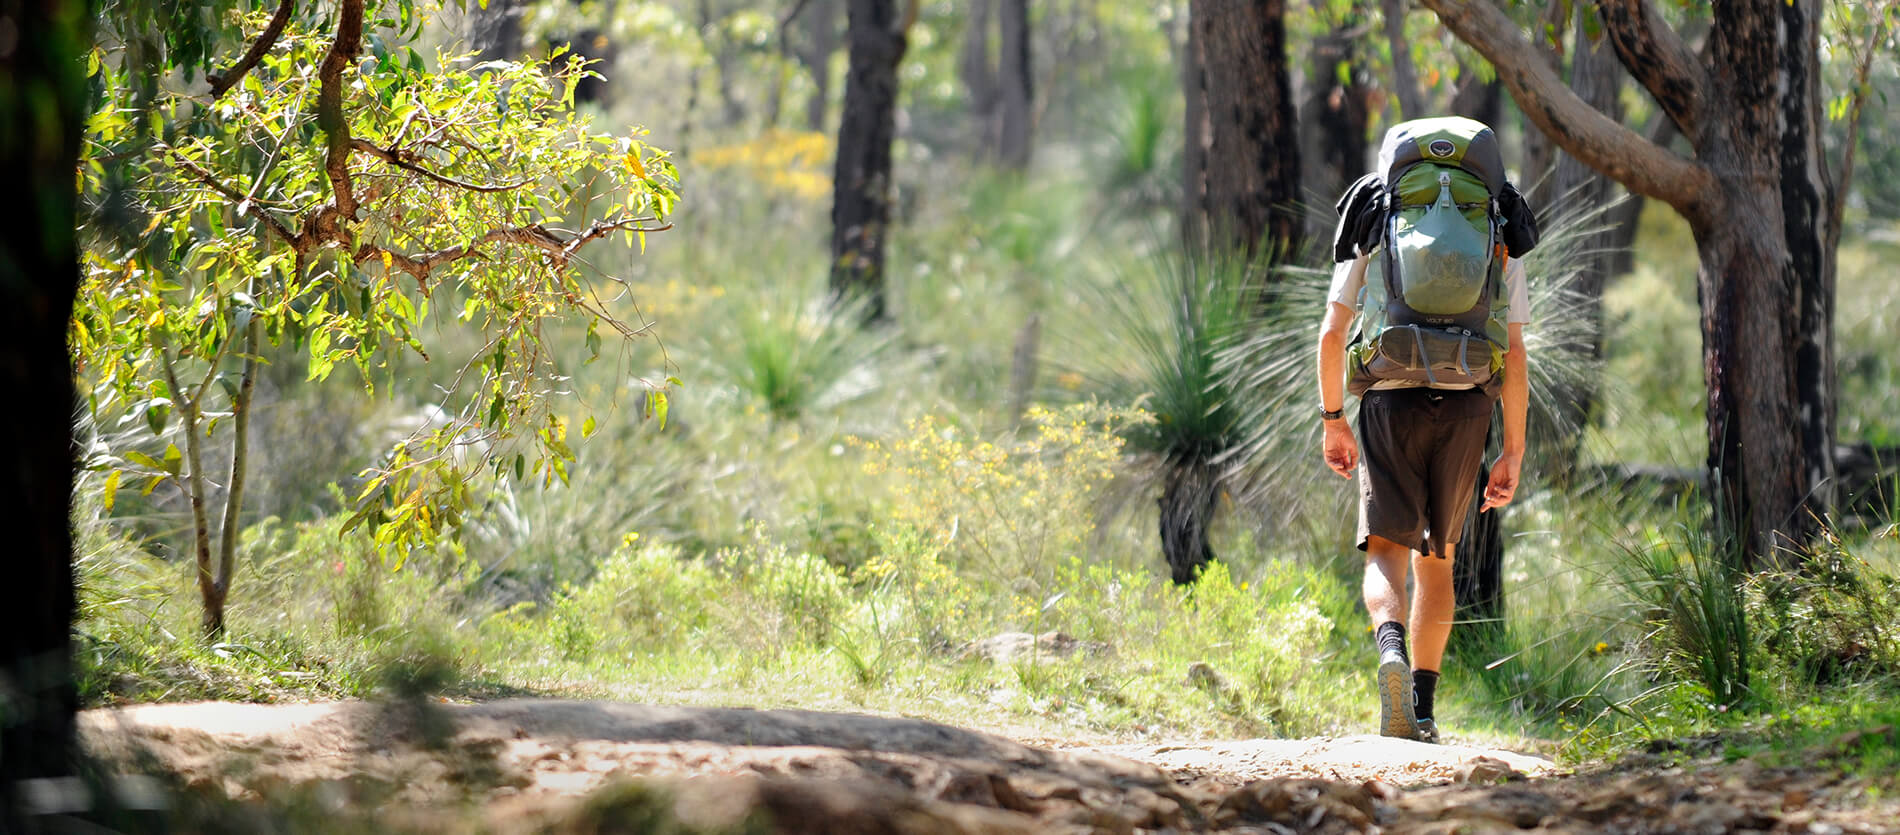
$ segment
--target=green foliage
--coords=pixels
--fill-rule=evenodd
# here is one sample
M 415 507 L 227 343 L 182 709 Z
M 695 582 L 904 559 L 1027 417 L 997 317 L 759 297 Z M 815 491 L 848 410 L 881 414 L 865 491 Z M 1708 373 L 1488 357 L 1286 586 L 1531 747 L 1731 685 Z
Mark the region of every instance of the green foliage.
M 1879 571 L 1847 549 L 1839 539 L 1828 533 L 1818 549 L 1802 562 L 1802 571 L 1785 573 L 1767 572 L 1748 577 L 1745 588 L 1749 621 L 1758 624 L 1764 657 L 1806 685 L 1827 685 L 1874 678 L 1900 679 L 1900 636 L 1892 627 L 1892 614 L 1900 605 L 1900 580 Z
M 763 299 L 733 300 L 729 332 L 709 334 L 727 349 L 713 352 L 723 358 L 726 378 L 777 420 L 793 420 L 810 411 L 834 408 L 870 393 L 879 382 L 873 365 L 882 359 L 890 343 L 890 334 L 861 329 L 865 306 L 861 300 L 835 301 L 823 294 L 803 298 L 787 292 L 765 290 Z
M 1649 531 L 1642 542 L 1625 546 L 1628 562 L 1618 580 L 1633 601 L 1644 607 L 1645 640 L 1651 662 L 1659 669 L 1700 684 L 1721 711 L 1754 707 L 1759 698 L 1751 686 L 1759 637 L 1751 627 L 1741 585 L 1744 578 L 1738 554 L 1726 553 L 1704 529 L 1682 525 L 1671 532 Z
M 682 647 L 700 635 L 710 623 L 710 594 L 719 580 L 713 570 L 701 561 L 685 558 L 672 548 L 638 546 L 638 536 L 630 534 L 622 546 L 600 563 L 590 582 L 569 586 L 552 605 L 548 615 L 555 645 L 570 658 L 584 658 L 597 653 L 619 655 L 644 646 Z M 532 614 L 516 609 L 515 618 Z
M 967 429 L 927 416 L 909 422 L 906 434 L 887 442 L 864 441 L 867 475 L 889 477 L 892 497 L 888 513 L 895 523 L 919 534 L 930 548 L 939 549 L 950 565 L 990 593 L 1011 596 L 1026 614 L 1051 593 L 1058 565 L 1077 555 L 1092 528 L 1091 510 L 1095 496 L 1113 475 L 1123 445 L 1119 432 L 1150 422 L 1145 414 L 1079 403 L 1058 411 L 1033 407 L 1025 416 L 1022 434 L 996 442 L 977 437 Z M 865 566 L 873 574 L 886 569 L 881 563 Z
M 442 402 L 451 418 L 395 445 L 358 488 L 351 525 L 367 524 L 384 551 L 398 555 L 432 544 L 474 502 L 467 457 L 446 454 L 474 444 L 491 451 L 519 436 L 536 446 L 535 476 L 561 480 L 572 458 L 566 425 L 545 406 L 565 380 L 543 341 L 546 324 L 573 316 L 587 322 L 590 349 L 599 352 L 598 328 L 635 333 L 603 309 L 599 287 L 569 264 L 585 244 L 614 235 L 643 244 L 677 202 L 677 173 L 667 156 L 638 137 L 599 135 L 571 106 L 582 63 L 557 55 L 548 63 L 470 65 L 469 57 L 441 53 L 429 60 L 405 44 L 419 33 L 419 10 L 403 2 L 395 20 L 372 20 L 369 36 L 342 23 L 295 20 L 229 92 L 141 91 L 135 81 L 151 69 L 127 43 L 103 40 L 91 65 L 105 93 L 90 121 L 79 187 L 92 210 L 82 219 L 86 272 L 70 333 L 94 421 L 101 426 L 144 424 L 164 447 L 159 455 L 132 448 L 103 449 L 86 463 L 147 494 L 168 481 L 191 499 L 197 557 L 210 577 L 211 501 L 207 437 L 227 420 L 240 430 L 228 464 L 217 581 L 228 585 L 248 457 L 243 440 L 259 365 L 302 352 L 310 380 L 323 380 L 339 365 L 353 366 L 368 391 L 399 380 L 402 353 L 431 358 L 423 340 L 437 324 L 454 323 L 480 333 L 481 348 L 453 360 L 462 363 Z M 495 476 L 526 476 L 524 455 L 492 458 Z M 167 60 L 196 62 L 200 45 L 179 42 Z M 575 205 L 576 190 L 600 197 Z M 366 48 L 365 60 L 336 62 Z

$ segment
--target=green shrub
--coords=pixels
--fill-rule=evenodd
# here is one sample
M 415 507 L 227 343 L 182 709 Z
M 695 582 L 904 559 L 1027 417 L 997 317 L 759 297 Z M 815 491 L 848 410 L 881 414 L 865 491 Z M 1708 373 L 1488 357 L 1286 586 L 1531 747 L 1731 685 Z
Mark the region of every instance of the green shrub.
M 867 474 L 886 478 L 893 497 L 888 511 L 895 526 L 912 529 L 956 571 L 990 593 L 1009 595 L 1020 612 L 1028 614 L 1052 593 L 1056 570 L 1064 559 L 1078 554 L 1093 525 L 1093 499 L 1114 475 L 1122 445 L 1120 428 L 1148 420 L 1139 413 L 1080 403 L 1057 412 L 1033 407 L 1025 416 L 1025 431 L 998 441 L 985 440 L 966 429 L 928 415 L 910 422 L 905 435 L 888 442 L 864 441 Z
M 1797 572 L 1766 572 L 1749 577 L 1745 589 L 1749 620 L 1757 626 L 1764 655 L 1806 685 L 1832 685 L 1878 677 L 1900 677 L 1900 630 L 1894 629 L 1893 614 L 1900 609 L 1900 580 L 1871 568 L 1830 534 Z
M 638 534 L 628 534 L 622 545 L 598 565 L 594 575 L 582 584 L 570 584 L 551 605 L 547 614 L 551 643 L 569 658 L 584 659 L 598 652 L 681 651 L 711 624 L 712 600 L 725 592 L 726 580 L 704 562 L 684 555 L 670 546 L 641 543 Z
M 817 647 L 828 643 L 849 603 L 844 577 L 824 559 L 807 554 L 792 554 L 781 544 L 763 549 L 743 564 L 743 582 L 746 589 L 769 609 L 792 638 Z
M 1678 526 L 1675 540 L 1653 531 L 1645 543 L 1626 547 L 1627 564 L 1619 578 L 1623 588 L 1643 610 L 1645 641 L 1652 662 L 1662 671 L 1688 679 L 1705 688 L 1718 710 L 1749 708 L 1757 697 L 1750 684 L 1756 646 L 1744 600 L 1739 555 L 1725 553 L 1713 537 L 1692 526 Z

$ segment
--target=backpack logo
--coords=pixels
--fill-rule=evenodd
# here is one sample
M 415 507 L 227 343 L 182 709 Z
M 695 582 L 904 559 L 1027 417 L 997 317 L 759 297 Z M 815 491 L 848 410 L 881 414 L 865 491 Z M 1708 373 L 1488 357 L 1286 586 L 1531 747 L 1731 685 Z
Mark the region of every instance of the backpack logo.
M 1434 156 L 1442 158 L 1451 156 L 1456 151 L 1456 147 L 1453 142 L 1443 139 L 1438 139 L 1429 143 L 1427 150 Z

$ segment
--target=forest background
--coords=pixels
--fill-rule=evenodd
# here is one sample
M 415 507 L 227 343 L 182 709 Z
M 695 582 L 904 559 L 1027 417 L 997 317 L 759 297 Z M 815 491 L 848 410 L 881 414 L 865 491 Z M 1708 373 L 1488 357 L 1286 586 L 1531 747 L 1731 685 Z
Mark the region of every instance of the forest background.
M 1790 541 L 1763 538 L 1716 479 L 1703 336 L 1710 241 L 1661 190 L 1631 198 L 1548 141 L 1499 72 L 1431 10 L 1321 2 L 1213 10 L 1180 2 L 624 2 L 346 8 L 366 13 L 360 55 L 333 63 L 340 26 L 328 5 L 289 11 L 284 33 L 246 74 L 228 67 L 283 6 L 206 11 L 197 47 L 168 40 L 154 74 L 134 15 L 102 33 L 85 68 L 94 90 L 81 166 L 82 299 L 69 332 L 81 403 L 72 520 L 78 605 L 71 647 L 80 705 L 210 699 L 289 701 L 400 692 L 473 699 L 527 692 L 651 702 L 873 710 L 1085 740 L 1343 734 L 1371 726 L 1350 488 L 1320 464 L 1311 372 L 1335 194 L 1364 169 L 1384 127 L 1414 114 L 1469 113 L 1499 129 L 1514 176 L 1541 209 L 1547 241 L 1530 257 L 1538 369 L 1528 491 L 1474 530 L 1474 553 L 1441 716 L 1454 736 L 1547 746 L 1581 760 L 1659 737 L 1737 726 L 1770 740 L 1897 718 L 1900 488 L 1882 463 L 1900 443 L 1895 300 L 1882 267 L 1900 250 L 1900 151 L 1892 4 L 1808 4 L 1818 87 L 1811 149 L 1787 152 L 1839 186 L 1828 327 L 1794 334 L 1832 344 L 1826 499 L 1800 498 Z M 1692 115 L 1617 67 L 1615 4 L 1513 4 L 1511 29 L 1579 98 L 1658 147 L 1707 156 Z M 1707 5 L 1667 3 L 1644 19 L 1705 50 L 1731 22 Z M 855 122 L 859 77 L 888 100 L 884 116 Z M 354 178 L 362 211 L 338 211 L 338 182 Z M 418 124 L 458 139 L 404 148 Z M 1232 128 L 1264 152 L 1233 157 Z

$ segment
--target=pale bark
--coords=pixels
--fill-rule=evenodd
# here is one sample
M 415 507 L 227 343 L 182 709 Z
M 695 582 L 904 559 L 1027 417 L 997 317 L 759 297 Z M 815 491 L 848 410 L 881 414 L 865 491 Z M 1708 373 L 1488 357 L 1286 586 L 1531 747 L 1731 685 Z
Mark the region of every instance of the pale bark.
M 1687 218 L 1709 213 L 1715 185 L 1713 174 L 1697 163 L 1646 141 L 1643 137 L 1586 104 L 1567 85 L 1507 15 L 1492 4 L 1470 0 L 1422 0 L 1461 39 L 1489 59 L 1522 111 L 1538 128 L 1580 160 L 1625 184 L 1629 189 L 1670 203 Z

